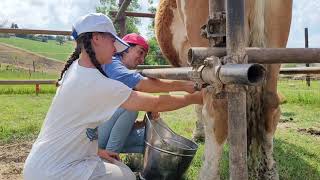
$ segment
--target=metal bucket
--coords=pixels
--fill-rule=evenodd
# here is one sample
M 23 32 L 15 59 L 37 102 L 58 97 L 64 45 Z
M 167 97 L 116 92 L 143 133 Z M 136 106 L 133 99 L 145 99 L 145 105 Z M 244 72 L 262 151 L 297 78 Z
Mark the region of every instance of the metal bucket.
M 144 155 L 144 164 L 143 169 L 141 175 L 141 179 L 152 180 L 176 180 L 181 179 L 188 168 L 198 148 L 196 143 L 175 133 L 168 127 L 164 121 L 160 119 L 155 121 L 149 119 L 149 114 L 145 115 L 146 124 L 145 143 L 146 145 Z

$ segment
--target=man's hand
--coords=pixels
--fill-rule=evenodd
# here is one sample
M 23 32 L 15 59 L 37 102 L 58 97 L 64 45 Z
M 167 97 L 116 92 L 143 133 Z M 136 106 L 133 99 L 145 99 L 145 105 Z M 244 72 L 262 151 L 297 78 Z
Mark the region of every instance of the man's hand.
M 118 153 L 115 153 L 104 149 L 100 149 L 99 147 L 98 151 L 98 155 L 99 157 L 104 159 L 112 163 L 114 163 L 115 160 L 120 161 L 120 158 Z

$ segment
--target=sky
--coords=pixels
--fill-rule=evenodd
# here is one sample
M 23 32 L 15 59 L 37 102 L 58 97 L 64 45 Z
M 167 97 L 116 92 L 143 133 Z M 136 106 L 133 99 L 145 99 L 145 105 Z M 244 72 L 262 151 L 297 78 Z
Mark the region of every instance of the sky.
M 71 30 L 72 23 L 77 17 L 91 12 L 95 12 L 95 7 L 99 4 L 99 0 L 23 0 L 25 1 L 17 0 L 1 0 L 0 7 L 0 25 L 4 20 L 8 20 L 8 27 L 13 22 L 18 24 L 19 28 L 41 29 L 58 30 Z M 304 47 L 304 28 L 308 26 L 309 32 L 309 47 L 320 47 L 320 0 L 294 0 L 293 9 L 293 15 L 289 39 L 287 47 Z M 152 21 L 148 18 L 141 21 L 143 22 L 139 29 L 144 36 L 147 37 L 147 25 Z M 147 0 L 140 0 L 141 12 L 147 12 Z M 155 0 L 156 4 L 159 0 Z

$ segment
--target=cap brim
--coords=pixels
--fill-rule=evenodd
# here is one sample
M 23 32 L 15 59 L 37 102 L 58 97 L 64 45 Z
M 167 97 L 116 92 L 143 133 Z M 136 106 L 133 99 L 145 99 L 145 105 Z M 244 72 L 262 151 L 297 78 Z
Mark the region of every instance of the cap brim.
M 116 49 L 117 53 L 120 53 L 126 50 L 131 46 L 129 45 L 120 38 L 117 36 L 113 34 L 113 36 L 114 36 L 116 40 L 114 44 Z

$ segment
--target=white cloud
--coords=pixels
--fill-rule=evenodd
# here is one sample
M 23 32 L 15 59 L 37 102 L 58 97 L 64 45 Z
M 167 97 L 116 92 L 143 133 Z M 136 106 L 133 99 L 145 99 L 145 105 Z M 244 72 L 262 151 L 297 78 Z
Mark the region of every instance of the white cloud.
M 19 27 L 24 28 L 47 29 L 67 30 L 71 29 L 72 22 L 78 17 L 82 15 L 86 14 L 90 12 L 95 12 L 95 7 L 99 4 L 99 0 L 41 0 L 2 0 L 0 4 L 1 13 L 0 16 L 6 18 L 11 23 L 13 22 L 18 24 Z
M 309 47 L 320 47 L 320 43 L 319 39 L 320 35 L 320 28 L 319 24 L 320 20 L 320 0 L 294 0 L 293 7 L 292 20 L 290 34 L 288 43 L 288 47 L 300 47 L 300 48 L 304 47 L 304 28 L 308 28 L 309 30 Z

